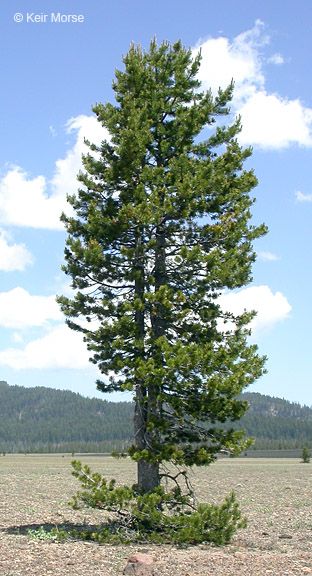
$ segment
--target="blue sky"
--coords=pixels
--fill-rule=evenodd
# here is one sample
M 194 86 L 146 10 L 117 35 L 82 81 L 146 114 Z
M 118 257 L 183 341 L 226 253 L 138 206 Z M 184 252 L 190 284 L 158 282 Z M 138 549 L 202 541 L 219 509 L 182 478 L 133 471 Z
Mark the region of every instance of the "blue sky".
M 204 87 L 225 87 L 233 76 L 236 86 L 232 108 L 233 114 L 241 113 L 243 128 L 240 138 L 242 145 L 253 145 L 254 153 L 248 164 L 254 168 L 260 183 L 255 192 L 254 221 L 267 223 L 270 233 L 255 245 L 258 255 L 251 286 L 234 293 L 222 295 L 224 307 L 236 311 L 251 307 L 259 311 L 253 326 L 253 340 L 258 343 L 260 352 L 268 356 L 268 374 L 252 386 L 252 390 L 312 405 L 311 380 L 311 305 L 312 257 L 311 252 L 312 218 L 311 154 L 312 148 L 312 101 L 310 55 L 312 51 L 312 5 L 310 1 L 255 0 L 196 0 L 192 3 L 181 0 L 118 0 L 60 1 L 2 0 L 0 19 L 1 80 L 0 148 L 0 377 L 11 384 L 65 388 L 90 396 L 101 395 L 95 390 L 96 369 L 88 363 L 88 354 L 78 334 L 69 331 L 55 302 L 55 295 L 69 291 L 68 281 L 61 271 L 65 234 L 59 219 L 60 212 L 66 208 L 66 194 L 77 190 L 75 176 L 79 169 L 84 135 L 96 142 L 105 136 L 92 115 L 91 106 L 97 102 L 112 100 L 111 81 L 132 41 L 146 47 L 155 35 L 159 41 L 180 39 L 195 52 L 201 47 L 203 57 L 200 76 Z M 59 12 L 65 20 L 68 14 L 81 15 L 83 22 L 51 22 Z

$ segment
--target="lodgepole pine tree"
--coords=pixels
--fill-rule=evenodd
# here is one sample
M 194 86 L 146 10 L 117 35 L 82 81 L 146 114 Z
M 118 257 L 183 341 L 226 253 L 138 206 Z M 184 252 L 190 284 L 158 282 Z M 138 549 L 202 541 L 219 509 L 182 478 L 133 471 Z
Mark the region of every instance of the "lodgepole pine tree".
M 222 127 L 220 119 L 229 115 L 228 105 L 232 97 L 233 85 L 215 95 L 201 91 L 198 76 L 201 54 L 195 57 L 178 42 L 173 44 L 151 42 L 148 52 L 132 45 L 124 60 L 124 71 L 117 71 L 113 86 L 116 102 L 96 105 L 93 109 L 99 121 L 111 136 L 99 146 L 89 143 L 89 153 L 83 157 L 84 172 L 79 174 L 80 190 L 67 199 L 73 208 L 73 216 L 62 215 L 68 234 L 66 243 L 64 271 L 72 278 L 72 287 L 77 291 L 72 299 L 60 295 L 58 299 L 70 328 L 83 332 L 91 358 L 105 378 L 96 383 L 102 392 L 131 391 L 135 397 L 134 442 L 129 452 L 138 465 L 138 487 L 141 492 L 148 492 L 158 486 L 161 478 L 160 465 L 166 461 L 180 465 L 203 465 L 211 463 L 220 451 L 238 452 L 246 446 L 243 434 L 223 426 L 223 422 L 238 420 L 247 409 L 247 403 L 239 400 L 239 393 L 263 373 L 264 359 L 257 354 L 257 347 L 247 343 L 251 313 L 236 316 L 221 309 L 218 298 L 224 290 L 240 288 L 251 281 L 251 265 L 256 257 L 251 242 L 265 233 L 265 225 L 251 226 L 251 191 L 257 183 L 254 172 L 243 168 L 244 161 L 251 155 L 251 149 L 241 149 L 236 138 L 241 128 L 239 119 Z

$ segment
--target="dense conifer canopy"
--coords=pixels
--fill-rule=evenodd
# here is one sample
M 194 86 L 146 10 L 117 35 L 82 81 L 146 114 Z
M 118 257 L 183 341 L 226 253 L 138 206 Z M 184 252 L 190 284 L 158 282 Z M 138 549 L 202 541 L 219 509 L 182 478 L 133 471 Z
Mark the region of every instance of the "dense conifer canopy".
M 240 434 L 222 424 L 228 420 L 233 421 L 243 416 L 247 406 L 237 395 L 263 373 L 263 358 L 258 356 L 256 346 L 247 343 L 249 314 L 235 316 L 222 310 L 217 297 L 225 290 L 239 288 L 251 281 L 251 267 L 255 257 L 252 242 L 266 232 L 264 226 L 251 225 L 252 189 L 258 184 L 253 171 L 244 169 L 244 162 L 251 154 L 251 149 L 242 149 L 237 140 L 240 129 L 239 118 L 229 123 L 229 106 L 234 88 L 233 84 L 216 95 L 202 91 L 197 75 L 201 55 L 195 57 L 177 41 L 174 45 L 152 42 L 147 52 L 133 45 L 124 59 L 124 70 L 116 72 L 114 84 L 115 103 L 97 104 L 93 109 L 99 122 L 109 131 L 110 138 L 99 146 L 89 143 L 90 153 L 83 158 L 85 172 L 79 174 L 80 190 L 68 199 L 74 210 L 74 216 L 61 216 L 68 232 L 64 271 L 72 278 L 72 285 L 76 292 L 73 298 L 60 297 L 59 301 L 71 328 L 82 331 L 93 361 L 104 376 L 96 385 L 104 392 L 133 390 L 135 403 L 135 442 L 130 452 L 135 459 L 156 466 L 166 460 L 184 464 L 205 464 L 210 462 L 220 450 L 237 451 L 245 445 Z

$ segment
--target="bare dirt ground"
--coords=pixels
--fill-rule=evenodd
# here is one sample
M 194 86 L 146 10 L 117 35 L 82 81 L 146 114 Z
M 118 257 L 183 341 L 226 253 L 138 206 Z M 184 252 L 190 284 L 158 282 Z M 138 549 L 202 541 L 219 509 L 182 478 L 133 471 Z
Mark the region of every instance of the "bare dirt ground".
M 206 469 L 197 469 L 192 475 L 192 481 L 200 500 L 218 503 L 234 488 L 249 527 L 238 532 L 231 545 L 221 548 L 205 545 L 181 549 L 169 546 L 100 546 L 95 543 L 76 541 L 57 542 L 31 537 L 29 531 L 33 529 L 36 536 L 42 530 L 43 536 L 53 526 L 89 524 L 95 525 L 103 520 L 101 512 L 93 510 L 74 511 L 68 505 L 68 501 L 79 488 L 78 482 L 71 476 L 70 457 L 58 455 L 50 456 L 13 456 L 7 455 L 0 458 L 0 576 L 121 576 L 129 554 L 139 551 L 147 552 L 155 557 L 155 576 L 293 576 L 312 575 L 312 505 L 311 490 L 312 464 L 302 464 L 297 460 L 250 459 L 246 458 L 221 460 Z M 129 461 L 117 461 L 110 458 L 87 456 L 80 459 L 109 477 L 115 477 L 123 483 L 135 482 L 135 465 Z

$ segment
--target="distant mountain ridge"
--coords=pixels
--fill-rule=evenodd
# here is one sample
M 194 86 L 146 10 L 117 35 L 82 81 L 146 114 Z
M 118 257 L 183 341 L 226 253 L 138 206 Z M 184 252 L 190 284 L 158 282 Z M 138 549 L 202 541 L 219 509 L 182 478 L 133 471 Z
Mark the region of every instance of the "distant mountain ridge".
M 99 451 L 103 452 L 123 449 L 129 441 L 131 436 L 132 405 L 128 402 L 113 403 L 105 400 L 93 398 L 86 398 L 74 392 L 43 387 L 28 388 L 17 386 L 10 386 L 3 380 L 0 384 L 0 452 L 46 452 Z
M 73 392 L 42 387 L 27 388 L 19 386 L 10 386 L 4 381 L 0 381 L 0 453 L 9 452 L 108 452 L 125 449 L 132 439 L 132 426 L 133 406 L 131 402 L 110 402 L 104 399 L 87 398 Z M 250 403 L 250 408 L 244 417 L 237 423 L 232 424 L 237 428 L 245 428 L 247 435 L 255 438 L 255 448 L 266 449 L 300 448 L 305 444 L 312 445 L 312 408 L 278 398 L 247 392 L 241 396 Z
M 272 397 L 258 393 L 245 392 L 242 396 L 250 405 L 249 409 L 237 426 L 246 430 L 247 436 L 255 437 L 255 443 L 254 447 L 260 449 L 278 449 L 301 448 L 305 445 L 312 446 L 312 408 L 307 406 L 302 406 L 298 403 L 290 402 L 284 399 Z

